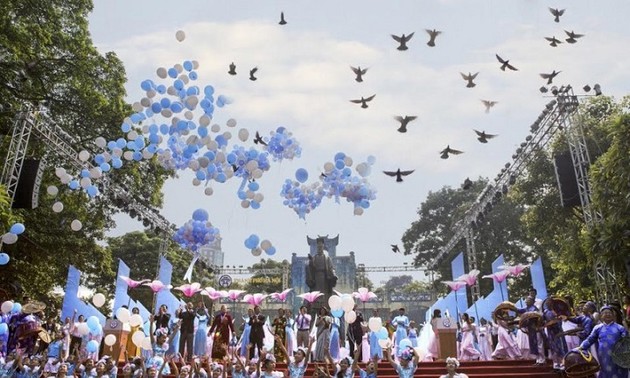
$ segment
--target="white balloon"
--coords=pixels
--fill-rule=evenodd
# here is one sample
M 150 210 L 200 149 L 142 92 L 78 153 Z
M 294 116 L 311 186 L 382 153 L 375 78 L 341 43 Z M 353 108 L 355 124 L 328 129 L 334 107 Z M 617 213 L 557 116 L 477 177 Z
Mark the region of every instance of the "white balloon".
M 107 140 L 104 139 L 106 138 L 100 137 L 96 137 L 98 138 L 94 139 L 94 144 L 96 144 L 96 147 L 105 148 L 106 145 L 107 147 Z
M 331 311 L 341 309 L 342 302 L 341 298 L 337 295 L 333 295 L 329 297 L 328 303 Z
M 264 199 L 264 195 L 261 193 L 256 193 L 254 196 L 253 200 L 259 203 L 261 203 Z
M 90 178 L 88 177 L 82 177 L 80 181 L 80 186 L 85 189 L 86 188 L 92 184 L 92 182 Z
M 192 61 L 193 67 L 193 69 L 198 69 L 199 67 L 199 62 L 195 60 Z
M 154 154 L 149 151 L 150 150 L 145 149 L 144 151 L 143 149 L 142 155 L 143 159 L 148 160 L 152 158 Z
M 194 116 L 193 112 L 189 111 L 186 111 L 184 114 L 184 118 L 186 118 L 188 120 L 192 120 Z M 194 108 L 196 105 L 197 101 L 195 101 L 195 103 L 192 107 Z M 196 100 L 196 97 L 195 98 Z
M 60 182 L 63 184 L 67 184 L 72 180 L 72 176 L 71 175 L 66 173 L 60 178 Z
M 363 214 L 364 210 L 362 207 L 355 207 L 354 210 L 354 215 L 355 215 L 359 216 Z
M 246 194 L 246 198 L 250 200 L 254 200 L 253 199 L 255 195 L 255 193 L 250 190 L 247 190 L 245 194 Z
M 165 79 L 167 76 L 167 72 L 166 68 L 162 67 L 159 67 L 156 71 L 157 76 L 160 78 Z
M 72 221 L 70 226 L 73 231 L 77 231 L 81 230 L 83 226 L 82 227 L 82 222 L 76 219 Z M 101 306 L 96 306 L 99 307 Z
M 260 242 L 260 247 L 264 250 L 265 250 L 269 249 L 272 245 L 272 244 L 269 240 L 265 239 Z
M 216 151 L 218 148 L 218 144 L 217 142 L 213 140 L 209 140 L 206 145 L 207 149 L 211 151 Z M 215 159 L 215 161 L 218 161 L 216 158 Z
M 14 303 L 11 301 L 6 301 L 4 302 L 3 302 L 0 308 L 0 309 L 2 312 L 2 313 L 6 314 L 10 313 L 13 307 Z
M 63 211 L 64 206 L 62 202 L 55 202 L 52 206 L 52 210 L 56 213 Z
M 157 94 L 156 90 L 150 89 L 146 92 L 147 97 L 151 99 L 155 97 Z
M 192 182 L 193 186 L 199 186 L 201 183 L 201 181 L 197 178 L 193 178 Z
M 355 311 L 351 310 L 351 311 L 345 313 L 344 317 L 347 323 L 354 323 L 357 317 L 357 315 Z
M 252 248 L 251 252 L 253 256 L 257 256 L 256 257 L 261 255 L 262 253 L 262 249 L 258 247 L 253 249 Z
M 166 118 L 170 118 L 171 117 L 173 113 L 172 112 L 170 109 L 162 109 L 161 111 L 161 115 Z
M 347 155 L 344 159 L 344 161 L 345 165 L 349 167 L 352 166 L 353 162 L 352 158 L 348 156 Z
M 56 186 L 52 185 L 47 187 L 47 193 L 52 196 L 56 196 L 58 194 L 59 190 Z
M 343 296 L 342 296 L 341 300 L 342 300 L 341 304 L 341 308 L 346 312 L 352 311 L 354 307 L 355 303 L 354 300 L 351 295 L 347 294 Z
M 108 334 L 110 335 L 105 336 L 104 341 L 104 343 L 108 346 L 113 346 L 116 342 L 116 336 L 112 334 Z
M 249 136 L 249 132 L 247 129 L 243 128 L 238 131 L 238 137 L 241 141 L 246 142 Z
M 241 203 L 241 207 L 244 208 L 249 208 L 250 204 L 251 203 L 247 200 L 242 200 Z
M 374 317 L 369 319 L 368 324 L 369 329 L 373 332 L 378 332 L 382 327 L 382 319 L 379 317 Z
M 143 105 L 139 102 L 134 102 L 132 106 L 132 110 L 136 112 L 142 112 L 144 109 Z
M 79 152 L 78 157 L 80 161 L 85 162 L 90 158 L 90 155 L 88 151 L 84 150 L 83 150 Z
M 99 308 L 103 306 L 104 305 L 106 300 L 105 296 L 101 293 L 98 293 L 93 296 L 92 301 L 95 306 Z
M 128 323 L 130 315 L 130 314 L 129 310 L 123 307 L 120 307 L 116 312 L 116 316 L 118 320 L 124 323 Z
M 185 32 L 181 30 L 178 30 L 175 35 L 177 41 L 182 42 L 186 37 Z
M 218 151 L 215 156 L 215 161 L 219 163 L 223 163 L 226 161 L 226 157 L 224 152 L 222 151 Z
M 210 123 L 212 119 L 212 118 L 205 114 L 199 118 L 199 125 L 204 126 L 208 126 Z
M 127 134 L 127 140 L 130 141 L 135 141 L 136 138 L 137 140 L 138 135 L 137 131 L 133 130 L 130 130 Z
M 100 167 L 95 167 L 90 169 L 90 177 L 93 178 L 97 179 L 101 177 L 102 175 L 102 171 Z
M 213 124 L 211 127 L 211 131 L 215 133 L 218 133 L 221 129 L 220 125 L 216 124 Z
M 15 234 L 9 232 L 9 233 L 4 234 L 2 237 L 2 242 L 6 244 L 13 244 L 18 241 L 18 236 Z
M 66 173 L 66 172 L 65 168 L 61 167 L 59 167 L 55 169 L 55 174 L 58 178 L 62 178 Z
M 136 330 L 132 335 L 132 341 L 137 347 L 141 347 L 143 341 L 145 337 L 144 332 L 141 330 Z
M 178 63 L 176 64 L 172 67 L 176 69 L 175 70 L 179 73 L 181 73 L 183 70 L 183 66 L 180 64 Z
M 213 194 L 213 188 L 211 187 L 206 187 L 204 191 L 205 195 L 210 196 Z
M 258 168 L 258 161 L 254 160 L 251 160 L 246 163 L 245 167 L 247 171 L 252 172 L 256 169 Z
M 334 168 L 334 164 L 331 162 L 326 162 L 324 165 L 324 169 L 326 173 L 331 172 Z
M 82 322 L 77 326 L 78 332 L 80 335 L 85 336 L 90 333 L 89 327 L 86 322 Z
M 145 337 L 142 342 L 141 347 L 142 349 L 147 350 L 152 350 L 152 346 L 151 339 L 150 337 Z
M 189 82 L 189 78 L 187 74 L 180 74 L 178 77 L 178 79 L 182 80 L 185 83 L 183 84 L 188 84 Z M 183 67 L 182 68 L 183 70 Z
M 379 339 L 378 342 L 381 347 L 381 348 L 386 349 L 390 347 L 391 345 L 391 340 L 388 338 L 384 339 Z
M 134 314 L 130 316 L 129 321 L 130 326 L 134 327 L 139 326 L 143 323 L 143 320 L 140 314 Z
M 230 140 L 232 137 L 232 136 L 231 132 L 227 131 L 226 130 L 223 134 L 223 136 L 226 140 Z
M 263 173 L 264 172 L 260 169 L 255 169 L 252 173 L 252 177 L 256 179 L 258 179 L 262 177 Z
M 140 104 L 144 107 L 146 108 L 150 106 L 151 106 L 152 101 L 148 97 L 144 97 L 140 100 Z
M 125 151 L 123 154 L 123 158 L 128 161 L 134 160 L 133 159 L 133 152 L 131 151 Z
M 235 127 L 237 123 L 235 119 L 231 118 L 227 120 L 226 125 L 229 127 Z

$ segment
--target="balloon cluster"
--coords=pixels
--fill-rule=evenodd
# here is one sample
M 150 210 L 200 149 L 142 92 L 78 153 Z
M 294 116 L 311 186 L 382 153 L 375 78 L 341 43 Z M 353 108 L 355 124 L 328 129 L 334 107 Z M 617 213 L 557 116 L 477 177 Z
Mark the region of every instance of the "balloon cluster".
M 260 256 L 263 250 L 267 255 L 271 256 L 276 253 L 276 249 L 269 240 L 262 240 L 261 242 L 259 236 L 255 234 L 251 234 L 244 242 L 246 248 L 250 249 L 253 256 Z
M 376 198 L 376 190 L 372 188 L 366 178 L 371 172 L 371 167 L 375 162 L 375 158 L 371 156 L 364 162 L 358 164 L 355 169 L 359 176 L 352 175 L 353 159 L 342 152 L 338 152 L 334 158 L 334 163 L 328 162 L 324 164 L 324 171 L 319 177 L 319 181 L 309 184 L 305 184 L 308 179 L 308 172 L 303 168 L 298 169 L 295 174 L 297 181 L 287 179 L 282 187 L 280 195 L 284 198 L 283 204 L 294 210 L 300 218 L 304 219 L 306 215 L 319 206 L 324 197 L 334 198 L 338 204 L 342 198 L 354 203 L 354 215 L 362 215 L 364 210 L 370 206 L 370 201 Z
M 183 248 L 195 252 L 201 247 L 215 241 L 220 235 L 219 229 L 213 226 L 209 220 L 208 212 L 203 209 L 198 209 L 193 212 L 192 219 L 187 222 L 176 231 L 172 238 L 176 242 Z
M 345 320 L 349 323 L 353 323 L 356 319 L 356 313 L 354 310 L 355 302 L 351 294 L 342 294 L 340 295 L 334 295 L 330 296 L 328 302 L 331 312 L 334 317 L 339 318 L 343 315 Z
M 81 220 L 75 219 L 71 222 L 70 227 L 73 231 L 77 231 L 81 230 L 83 226 Z M 55 197 L 59 192 L 59 187 L 52 185 L 47 187 L 47 191 L 48 195 Z M 58 213 L 63 211 L 64 206 L 61 201 L 56 201 L 52 206 L 52 211 Z M 62 182 L 69 178 L 66 177 L 67 174 L 64 168 L 56 168 L 56 174 L 60 179 L 63 177 Z M 79 185 L 74 183 L 70 184 L 70 180 L 69 187 L 73 190 L 78 189 Z
M 275 132 L 270 132 L 271 136 L 266 143 L 265 149 L 270 153 L 275 161 L 281 161 L 284 159 L 290 160 L 296 157 L 301 157 L 301 148 L 298 142 L 292 137 L 292 133 L 288 132 L 285 127 L 278 127 Z
M 128 324 L 132 327 L 141 327 L 130 335 L 133 343 L 138 347 L 147 350 L 152 350 L 152 345 L 150 336 L 145 335 L 142 329 L 141 325 L 144 324 L 144 319 L 138 314 L 131 314 L 129 310 L 123 307 L 121 307 L 116 310 L 116 318 L 124 324 Z M 108 340 L 106 337 L 105 342 L 108 345 L 112 345 L 116 342 L 116 338 Z
M 181 171 L 189 169 L 194 173 L 193 185 L 198 186 L 205 182 L 205 195 L 214 194 L 210 182 L 224 183 L 235 176 L 244 180 L 237 194 L 242 201 L 242 207 L 257 209 L 263 197 L 243 190 L 248 181 L 259 179 L 270 167 L 269 154 L 274 161 L 299 157 L 301 153 L 300 145 L 284 127 L 280 127 L 261 143 L 262 150 L 252 147 L 233 146 L 231 152 L 228 147 L 233 134 L 228 130 L 222 131 L 222 126 L 216 123 L 211 124 L 215 110 L 232 102 L 225 95 L 217 95 L 211 84 L 201 87 L 194 84 L 198 77 L 196 70 L 199 62 L 188 60 L 169 68 L 161 67 L 155 71 L 159 80 L 146 79 L 139 84 L 145 96 L 131 106 L 134 112 L 122 122 L 121 127 L 124 137 L 109 141 L 102 137 L 96 138 L 95 145 L 103 150 L 93 156 L 86 150 L 79 152 L 78 159 L 86 163 L 92 159 L 93 167 L 82 170 L 76 179 L 62 168 L 57 168 L 56 172 L 61 182 L 73 190 L 83 189 L 91 198 L 97 196 L 99 191 L 93 180 L 100 178 L 104 174 L 122 167 L 125 161 L 134 162 L 155 158 L 167 170 Z M 249 131 L 242 127 L 238 132 L 238 137 L 243 143 L 249 139 Z M 59 202 L 52 206 L 55 212 L 63 211 L 63 204 Z M 224 126 L 235 128 L 237 120 L 229 119 Z
M 25 230 L 25 226 L 21 223 L 14 223 L 10 228 L 9 232 L 2 235 L 0 239 L 2 243 L 7 244 L 14 244 L 18 239 L 18 235 L 21 235 Z M 6 253 L 0 252 L 0 266 L 5 265 L 10 261 L 10 257 Z

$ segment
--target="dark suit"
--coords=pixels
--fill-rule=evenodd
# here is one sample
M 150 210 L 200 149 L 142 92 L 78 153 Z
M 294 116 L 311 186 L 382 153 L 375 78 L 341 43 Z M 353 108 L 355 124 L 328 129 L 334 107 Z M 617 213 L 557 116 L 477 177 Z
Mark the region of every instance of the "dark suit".
M 249 320 L 250 330 L 250 342 L 254 347 L 250 352 L 250 358 L 254 357 L 255 350 L 257 349 L 259 357 L 260 358 L 263 345 L 264 333 L 264 328 L 263 328 L 266 318 L 263 314 L 253 315 Z
M 359 354 L 359 360 L 361 359 L 362 349 L 361 345 L 364 332 L 361 324 L 364 320 L 361 313 L 357 312 L 356 315 L 356 319 L 353 323 L 349 324 L 347 333 L 348 335 L 350 351 L 350 355 L 354 358 L 355 344 L 358 344 Z

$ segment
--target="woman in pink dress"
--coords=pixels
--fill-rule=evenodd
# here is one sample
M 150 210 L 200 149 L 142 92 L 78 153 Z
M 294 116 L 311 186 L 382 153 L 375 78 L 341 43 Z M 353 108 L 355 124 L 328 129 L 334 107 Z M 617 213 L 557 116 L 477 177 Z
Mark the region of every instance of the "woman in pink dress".
M 466 360 L 478 360 L 481 354 L 474 346 L 474 332 L 475 328 L 468 314 L 464 312 L 461 316 L 461 325 L 462 339 L 460 345 L 460 359 L 465 361 Z
M 427 349 L 427 353 L 425 359 L 431 361 L 435 360 L 439 357 L 438 354 L 437 326 L 437 322 L 441 319 L 441 312 L 439 309 L 435 309 L 430 323 L 431 331 L 430 329 L 429 340 Z

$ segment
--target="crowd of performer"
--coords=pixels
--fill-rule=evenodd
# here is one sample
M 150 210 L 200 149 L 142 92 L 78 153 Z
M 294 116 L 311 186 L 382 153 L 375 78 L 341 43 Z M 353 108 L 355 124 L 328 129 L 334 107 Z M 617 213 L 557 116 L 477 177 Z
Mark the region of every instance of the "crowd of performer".
M 437 308 L 422 330 L 407 316 L 404 308 L 397 309 L 394 315 L 382 318 L 375 309 L 368 319 L 355 307 L 356 319 L 348 324 L 340 316 L 334 316 L 322 305 L 314 315 L 303 305 L 294 316 L 289 309 L 280 308 L 274 316 L 265 316 L 258 305 L 251 308 L 238 322 L 223 304 L 215 314 L 201 301 L 188 303 L 171 314 L 166 305 L 161 305 L 157 313 L 147 318 L 147 328 L 137 325 L 128 329 L 130 337 L 121 348 L 124 363 L 119 371 L 119 356 L 108 356 L 108 347 L 102 331 L 98 332 L 87 326 L 85 316 L 76 313 L 62 322 L 44 315 L 45 305 L 29 300 L 18 312 L 3 313 L 0 323 L 0 377 L 27 378 L 45 376 L 70 377 L 156 377 L 170 374 L 180 377 L 223 377 L 250 378 L 287 376 L 296 378 L 304 376 L 309 360 L 315 365 L 315 377 L 351 378 L 357 372 L 361 378 L 376 378 L 379 361 L 389 362 L 401 378 L 412 377 L 420 361 L 438 360 L 439 338 L 438 325 L 443 313 Z M 521 308 L 505 302 L 496 308 L 491 318 L 477 321 L 467 313 L 460 314 L 457 323 L 457 355 L 446 361 L 450 371 L 460 365 L 458 360 L 531 359 L 533 364 L 545 364 L 549 358 L 557 369 L 563 369 L 563 357 L 570 351 L 595 356 L 601 365 L 600 378 L 628 378 L 628 370 L 616 365 L 611 356 L 611 350 L 617 341 L 628 336 L 627 324 L 630 317 L 630 297 L 626 296 L 624 306 L 615 303 L 598 308 L 592 301 L 582 301 L 574 307 L 571 298 L 551 297 L 542 302 L 532 289 Z M 149 346 L 130 336 L 142 330 L 150 340 Z M 286 371 L 276 371 L 276 361 L 287 362 Z M 378 332 L 367 326 L 375 321 L 383 322 Z M 133 308 L 130 313 L 139 314 L 138 308 Z

